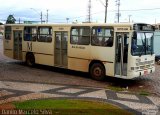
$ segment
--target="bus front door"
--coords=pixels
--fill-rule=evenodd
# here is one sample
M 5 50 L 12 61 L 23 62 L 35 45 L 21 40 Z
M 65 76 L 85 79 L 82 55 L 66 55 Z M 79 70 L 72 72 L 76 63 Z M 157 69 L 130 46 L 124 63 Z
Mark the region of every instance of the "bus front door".
M 54 55 L 55 53 L 54 60 L 55 66 L 66 67 L 67 67 L 68 63 L 67 53 L 67 49 L 68 45 L 67 47 L 68 41 L 68 32 L 55 32 L 55 51 Z
M 127 70 L 128 54 L 128 33 L 116 33 L 116 51 L 115 66 L 115 76 L 120 77 L 122 78 L 127 76 Z
M 21 60 L 22 58 L 22 31 L 20 30 L 13 30 L 14 44 L 14 51 L 13 56 L 14 54 L 14 59 Z

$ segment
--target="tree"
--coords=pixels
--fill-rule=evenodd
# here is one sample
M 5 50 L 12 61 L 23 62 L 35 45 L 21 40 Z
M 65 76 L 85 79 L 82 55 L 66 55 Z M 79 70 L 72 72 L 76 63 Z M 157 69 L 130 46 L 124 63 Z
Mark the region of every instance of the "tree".
M 15 19 L 13 15 L 9 15 L 7 19 L 6 24 L 15 24 L 16 19 Z
M 0 25 L 2 25 L 4 24 L 0 22 Z

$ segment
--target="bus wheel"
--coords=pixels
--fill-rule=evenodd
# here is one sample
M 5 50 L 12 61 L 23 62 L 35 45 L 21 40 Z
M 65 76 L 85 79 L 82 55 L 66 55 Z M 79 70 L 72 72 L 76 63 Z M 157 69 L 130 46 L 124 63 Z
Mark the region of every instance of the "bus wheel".
M 28 53 L 26 56 L 26 64 L 29 66 L 34 66 L 35 64 L 35 59 L 33 54 L 32 53 Z
M 104 80 L 105 76 L 105 70 L 104 66 L 100 63 L 96 63 L 92 64 L 92 66 L 90 68 L 90 74 L 93 79 L 100 81 Z

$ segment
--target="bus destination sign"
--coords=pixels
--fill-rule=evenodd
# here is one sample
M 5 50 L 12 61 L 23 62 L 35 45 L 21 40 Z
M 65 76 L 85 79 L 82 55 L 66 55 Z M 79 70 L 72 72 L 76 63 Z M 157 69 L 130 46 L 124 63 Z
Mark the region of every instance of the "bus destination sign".
M 154 26 L 147 24 L 134 24 L 133 29 L 139 31 L 154 31 Z

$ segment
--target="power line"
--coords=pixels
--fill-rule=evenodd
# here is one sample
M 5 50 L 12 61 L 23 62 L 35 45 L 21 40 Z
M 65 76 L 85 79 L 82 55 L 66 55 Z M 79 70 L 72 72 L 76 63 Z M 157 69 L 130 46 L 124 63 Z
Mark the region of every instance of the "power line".
M 143 11 L 147 11 L 160 10 L 160 8 L 150 8 L 146 9 L 141 9 L 127 10 L 129 9 L 123 10 L 119 10 L 122 12 L 134 12 Z M 86 17 L 86 15 L 81 15 L 83 16 L 72 17 L 68 17 L 73 20 L 73 19 L 77 19 Z M 100 11 L 93 13 L 91 13 L 91 15 L 100 14 L 98 13 L 103 13 L 106 11 L 102 10 L 104 11 Z M 108 10 L 108 12 L 115 12 L 118 10 Z M 65 16 L 64 18 L 60 18 L 57 20 L 66 20 Z M 0 20 L 2 21 L 6 21 L 6 19 L 1 18 Z M 53 19 L 56 20 L 58 19 Z M 53 16 L 55 16 L 54 14 Z
M 160 8 L 152 8 L 148 9 L 142 9 L 128 10 L 118 10 L 122 12 L 135 11 L 143 11 L 152 10 L 150 11 L 155 10 L 160 10 Z M 85 15 L 81 16 L 70 18 L 72 19 L 81 18 L 87 16 Z M 104 10 L 102 11 L 97 12 L 90 14 L 93 15 L 100 13 L 105 12 Z M 108 10 L 108 12 L 117 12 L 117 10 Z
M 142 9 L 128 10 L 119 10 L 122 12 L 135 11 L 143 11 L 152 10 L 150 11 L 155 10 L 160 10 L 160 8 L 152 8 L 148 9 Z M 71 18 L 70 16 L 70 19 L 74 19 L 86 17 L 86 15 L 82 15 L 82 16 L 73 17 Z M 103 11 L 100 11 L 93 13 L 90 14 L 93 15 L 105 12 L 104 9 Z M 108 12 L 117 12 L 117 10 L 108 10 Z M 66 20 L 64 19 L 58 19 L 61 20 Z
M 116 1 L 117 11 L 116 15 L 117 19 L 118 24 L 119 23 L 119 19 L 121 14 L 120 13 L 120 0 L 116 0 L 115 3 Z
M 119 10 L 122 11 L 139 11 L 152 10 L 160 10 L 160 8 L 150 8 L 148 9 L 141 9 L 129 10 Z
M 98 1 L 105 7 L 107 6 L 100 0 Z

